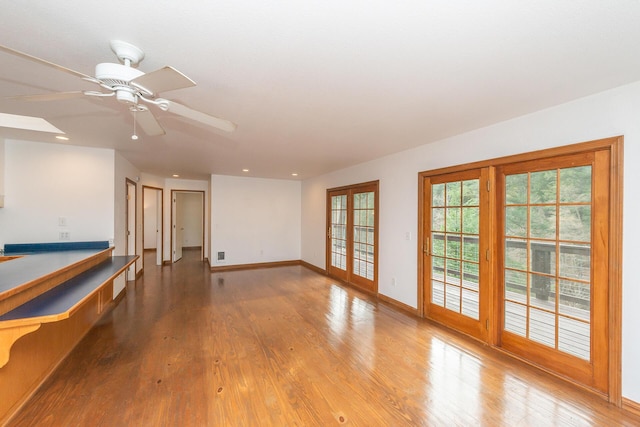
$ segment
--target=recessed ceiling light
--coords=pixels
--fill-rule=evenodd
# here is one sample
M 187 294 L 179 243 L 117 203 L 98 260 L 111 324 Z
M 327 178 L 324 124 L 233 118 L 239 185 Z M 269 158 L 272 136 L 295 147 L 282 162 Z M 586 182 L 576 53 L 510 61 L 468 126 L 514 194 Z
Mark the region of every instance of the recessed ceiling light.
M 298 176 L 298 173 L 291 173 L 291 176 L 295 176 L 294 177 Z
M 60 135 L 59 135 L 54 138 L 61 140 L 68 141 L 69 139 L 68 137 Z
M 177 178 L 179 177 L 179 174 L 173 174 L 172 177 Z
M 244 172 L 249 172 L 249 169 L 245 169 L 247 168 L 241 170 Z

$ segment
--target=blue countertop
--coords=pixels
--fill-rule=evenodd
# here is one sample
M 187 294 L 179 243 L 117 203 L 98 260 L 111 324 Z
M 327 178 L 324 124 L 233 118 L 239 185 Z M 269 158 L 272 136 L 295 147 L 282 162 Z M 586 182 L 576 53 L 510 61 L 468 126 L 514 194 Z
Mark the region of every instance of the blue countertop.
M 90 250 L 76 250 L 29 254 L 8 261 L 0 262 L 0 299 L 2 299 L 2 294 L 15 288 L 43 277 L 65 268 L 71 266 L 104 250 L 88 249 Z

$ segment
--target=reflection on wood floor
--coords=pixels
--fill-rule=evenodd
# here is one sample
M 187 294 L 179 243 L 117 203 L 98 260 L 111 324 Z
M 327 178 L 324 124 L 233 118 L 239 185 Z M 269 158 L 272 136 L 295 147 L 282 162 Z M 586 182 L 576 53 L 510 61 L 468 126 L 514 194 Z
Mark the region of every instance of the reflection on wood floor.
M 147 253 L 143 277 L 128 286 L 126 298 L 94 328 L 12 421 L 11 426 L 310 426 L 347 425 L 370 426 L 477 426 L 589 426 L 640 425 L 640 421 L 600 399 L 458 335 L 397 310 L 300 266 L 211 274 L 206 264 L 198 261 L 199 251 L 185 251 L 184 258 L 173 266 L 155 267 L 154 253 Z

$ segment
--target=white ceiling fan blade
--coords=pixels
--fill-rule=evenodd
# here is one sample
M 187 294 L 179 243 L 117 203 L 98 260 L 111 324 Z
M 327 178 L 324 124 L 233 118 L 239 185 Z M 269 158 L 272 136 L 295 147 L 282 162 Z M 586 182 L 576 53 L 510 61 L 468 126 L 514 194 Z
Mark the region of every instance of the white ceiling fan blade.
M 81 78 L 95 79 L 95 78 L 74 70 L 31 55 L 8 47 L 6 46 L 0 45 L 0 50 L 13 55 L 57 69 L 57 70 L 65 72 Z
M 42 94 L 30 95 L 26 95 L 7 97 L 7 99 L 22 101 L 51 101 L 69 99 L 78 98 L 84 96 L 84 93 L 81 91 L 72 91 L 68 92 L 61 92 Z
M 165 134 L 165 132 L 154 116 L 151 111 L 147 110 L 142 111 L 135 111 L 134 114 L 136 122 L 143 130 L 147 135 L 152 136 L 157 136 Z
M 179 71 L 174 68 L 169 66 L 166 66 L 160 69 L 143 75 L 132 80 L 130 84 L 147 93 L 150 95 L 155 95 L 162 92 L 189 87 L 196 86 L 195 82 Z
M 11 128 L 36 131 L 53 133 L 64 134 L 64 132 L 54 126 L 43 118 L 37 117 L 17 115 L 2 113 L 0 113 L 0 127 L 4 127 Z
M 181 104 L 171 101 L 166 100 L 168 105 L 166 110 L 177 115 L 208 125 L 227 132 L 232 132 L 236 129 L 237 125 L 230 121 L 209 115 L 196 110 L 194 110 Z

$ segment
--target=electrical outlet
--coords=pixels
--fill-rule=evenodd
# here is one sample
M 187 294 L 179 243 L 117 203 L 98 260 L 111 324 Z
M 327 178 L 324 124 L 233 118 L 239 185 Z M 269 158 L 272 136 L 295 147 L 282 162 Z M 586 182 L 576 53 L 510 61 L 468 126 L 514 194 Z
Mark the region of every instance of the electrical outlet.
M 59 234 L 59 240 L 66 240 L 66 241 L 70 240 L 70 233 L 67 231 L 61 231 Z
M 391 283 L 392 287 L 396 287 L 396 279 L 394 276 L 391 281 Z

